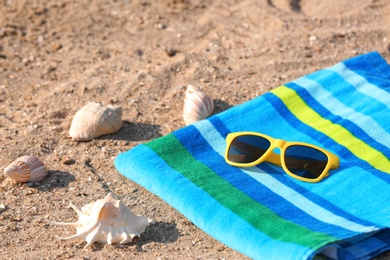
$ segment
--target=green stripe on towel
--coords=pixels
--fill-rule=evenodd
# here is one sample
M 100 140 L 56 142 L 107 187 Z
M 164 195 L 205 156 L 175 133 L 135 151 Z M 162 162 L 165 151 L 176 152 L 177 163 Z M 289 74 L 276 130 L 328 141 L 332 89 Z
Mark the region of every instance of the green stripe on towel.
M 309 248 L 317 249 L 326 244 L 336 241 L 336 238 L 324 233 L 312 231 L 306 228 L 293 223 L 282 218 L 265 206 L 255 201 L 223 179 L 206 166 L 193 157 L 173 134 L 168 134 L 163 138 L 159 138 L 151 142 L 144 144 L 150 148 L 168 164 L 171 168 L 180 173 L 206 192 L 221 204 L 248 222 L 256 229 L 274 239 L 286 242 L 299 244 Z M 172 155 L 172 147 L 175 147 L 175 156 Z

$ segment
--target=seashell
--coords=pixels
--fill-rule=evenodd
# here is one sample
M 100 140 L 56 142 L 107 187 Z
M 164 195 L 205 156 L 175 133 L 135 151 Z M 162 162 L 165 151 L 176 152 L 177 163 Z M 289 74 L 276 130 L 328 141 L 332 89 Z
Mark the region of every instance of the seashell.
M 122 119 L 122 108 L 119 106 L 115 106 L 109 105 L 105 107 L 98 103 L 90 102 L 79 110 L 78 110 L 74 116 L 69 130 L 69 134 L 73 141 L 88 141 L 103 135 L 111 134 L 117 132 L 121 128 L 123 124 Z
M 204 119 L 208 117 L 213 113 L 214 107 L 214 103 L 212 99 L 207 95 L 203 92 L 197 88 L 191 85 L 190 84 L 187 88 L 185 96 L 183 113 L 183 117 L 185 125 L 189 125 L 197 121 Z
M 61 237 L 58 239 L 67 240 L 77 238 L 84 239 L 87 243 L 84 248 L 85 248 L 96 242 L 112 244 L 116 243 L 123 244 L 131 242 L 134 237 L 139 235 L 144 232 L 149 223 L 153 223 L 154 221 L 143 216 L 136 215 L 123 203 L 115 199 L 112 193 L 109 193 L 105 198 L 86 205 L 80 208 L 71 203 L 70 206 L 75 210 L 79 217 L 78 221 L 73 223 L 52 222 L 52 224 L 61 225 L 68 225 L 76 228 L 76 234 L 69 237 Z
M 37 181 L 38 182 L 44 180 L 48 174 L 48 171 L 44 163 L 37 158 L 33 156 L 23 156 L 18 158 L 8 166 L 4 170 L 4 174 L 8 177 L 16 181 L 21 183 Z

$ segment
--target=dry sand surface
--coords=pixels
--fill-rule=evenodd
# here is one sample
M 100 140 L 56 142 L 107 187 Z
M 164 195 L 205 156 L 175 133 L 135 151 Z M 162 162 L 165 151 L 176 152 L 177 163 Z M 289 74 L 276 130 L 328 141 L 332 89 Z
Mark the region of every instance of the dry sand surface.
M 20 155 L 35 155 L 44 161 L 49 169 L 49 177 L 41 183 L 16 184 L 6 179 L 0 180 L 0 258 L 7 259 L 226 259 L 246 259 L 243 255 L 213 239 L 156 196 L 120 175 L 112 164 L 115 156 L 137 145 L 167 134 L 183 126 L 182 112 L 185 87 L 190 84 L 201 88 L 214 99 L 217 113 L 249 100 L 279 85 L 356 55 L 377 50 L 390 62 L 390 0 L 216 0 L 212 1 L 194 0 L 139 0 L 55 1 L 2 0 L 0 7 L 0 172 Z M 68 236 L 75 233 L 74 228 L 49 225 L 44 219 L 59 221 L 77 221 L 77 216 L 69 206 L 70 201 L 80 206 L 102 198 L 110 191 L 136 213 L 144 215 L 157 221 L 138 238 L 126 245 L 109 245 L 95 244 L 84 250 L 85 242 L 81 240 L 59 241 L 55 236 Z M 68 129 L 75 112 L 90 101 L 122 106 L 124 126 L 118 133 L 101 137 L 89 142 L 73 142 L 69 140 Z

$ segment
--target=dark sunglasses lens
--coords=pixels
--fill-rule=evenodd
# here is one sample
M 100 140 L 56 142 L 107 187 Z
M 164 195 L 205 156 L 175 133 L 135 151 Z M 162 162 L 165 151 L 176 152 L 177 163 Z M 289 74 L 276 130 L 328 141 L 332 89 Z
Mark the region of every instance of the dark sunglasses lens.
M 310 179 L 314 179 L 319 177 L 325 169 L 328 162 L 328 157 L 322 152 L 314 148 L 303 146 L 298 145 L 294 145 L 287 148 L 285 152 L 285 160 L 286 166 L 290 172 L 298 176 Z
M 259 136 L 251 135 L 245 135 L 237 137 L 232 141 L 228 151 L 228 160 L 232 162 L 239 163 L 250 163 L 255 161 L 261 157 L 268 149 L 271 143 L 268 139 Z

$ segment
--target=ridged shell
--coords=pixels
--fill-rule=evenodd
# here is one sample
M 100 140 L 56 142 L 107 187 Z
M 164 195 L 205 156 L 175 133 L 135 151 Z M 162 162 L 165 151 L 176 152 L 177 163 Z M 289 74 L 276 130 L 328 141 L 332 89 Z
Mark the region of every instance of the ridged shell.
M 111 134 L 117 132 L 121 128 L 123 124 L 122 119 L 122 108 L 119 106 L 115 106 L 109 105 L 105 107 L 98 103 L 90 102 L 79 110 L 78 110 L 74 116 L 69 130 L 69 134 L 73 141 L 88 141 L 103 135 Z
M 4 170 L 4 174 L 8 177 L 18 182 L 22 183 L 35 181 L 39 182 L 45 179 L 48 173 L 48 171 L 44 163 L 36 157 L 32 156 L 23 156 L 18 158 L 8 166 Z
M 185 96 L 183 112 L 183 118 L 185 125 L 189 125 L 197 121 L 204 119 L 208 117 L 213 113 L 214 107 L 214 103 L 212 99 L 206 94 L 197 88 L 191 85 L 190 84 L 187 88 Z
M 96 242 L 112 244 L 117 243 L 122 244 L 131 242 L 134 236 L 138 236 L 145 231 L 146 227 L 153 221 L 143 216 L 136 215 L 123 203 L 115 199 L 112 193 L 109 193 L 105 198 L 86 205 L 80 208 L 71 203 L 71 207 L 75 210 L 78 215 L 79 219 L 77 222 L 71 223 L 51 222 L 54 224 L 59 225 L 68 225 L 76 228 L 76 234 L 69 237 L 59 238 L 63 240 L 78 238 L 84 239 L 87 243 L 84 248 L 85 248 Z

